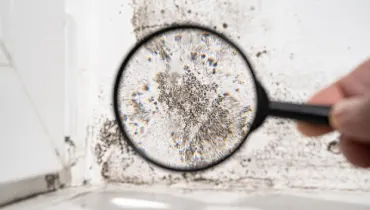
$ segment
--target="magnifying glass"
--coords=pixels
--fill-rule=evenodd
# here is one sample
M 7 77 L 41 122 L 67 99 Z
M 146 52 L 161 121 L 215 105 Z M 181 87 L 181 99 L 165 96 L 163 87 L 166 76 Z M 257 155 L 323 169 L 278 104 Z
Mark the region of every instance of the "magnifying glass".
M 329 125 L 328 117 L 331 107 L 270 101 L 264 89 L 256 77 L 252 66 L 247 57 L 239 47 L 225 36 L 215 31 L 202 26 L 192 25 L 175 25 L 157 31 L 140 40 L 123 61 L 116 78 L 114 89 L 114 113 L 124 138 L 135 151 L 146 160 L 164 169 L 187 172 L 203 170 L 219 164 L 233 155 L 242 145 L 250 134 L 260 126 L 268 116 L 292 119 L 311 123 Z

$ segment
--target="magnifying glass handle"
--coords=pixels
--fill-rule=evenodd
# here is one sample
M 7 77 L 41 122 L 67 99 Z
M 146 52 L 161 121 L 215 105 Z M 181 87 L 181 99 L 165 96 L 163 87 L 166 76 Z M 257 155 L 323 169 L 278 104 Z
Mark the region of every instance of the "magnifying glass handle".
M 331 110 L 331 106 L 314 105 L 302 104 L 297 104 L 285 102 L 276 102 L 272 101 L 269 105 L 269 116 L 272 116 L 302 121 L 310 123 L 329 125 L 329 115 Z

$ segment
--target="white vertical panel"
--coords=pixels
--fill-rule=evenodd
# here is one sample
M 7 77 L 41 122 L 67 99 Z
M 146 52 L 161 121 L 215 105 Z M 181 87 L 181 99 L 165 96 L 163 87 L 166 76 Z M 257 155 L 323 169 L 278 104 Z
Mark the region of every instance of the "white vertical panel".
M 32 194 L 49 190 L 44 175 L 57 173 L 63 169 L 63 162 L 66 162 L 67 154 L 64 150 L 64 132 L 65 70 L 64 50 L 65 46 L 64 21 L 64 0 L 53 1 L 43 0 L 27 1 L 1 0 L 0 5 L 0 96 L 1 100 L 0 107 L 0 204 Z M 35 183 L 36 177 L 39 184 Z
M 65 162 L 67 162 L 64 150 L 64 116 L 65 80 L 64 75 L 65 71 L 64 36 L 64 0 L 59 0 L 55 1 L 41 0 L 26 1 L 4 0 L 0 4 L 3 21 L 3 38 L 6 46 L 10 53 L 14 68 L 18 72 L 20 81 L 24 86 L 36 111 L 40 118 L 40 121 L 49 140 L 53 143 Z

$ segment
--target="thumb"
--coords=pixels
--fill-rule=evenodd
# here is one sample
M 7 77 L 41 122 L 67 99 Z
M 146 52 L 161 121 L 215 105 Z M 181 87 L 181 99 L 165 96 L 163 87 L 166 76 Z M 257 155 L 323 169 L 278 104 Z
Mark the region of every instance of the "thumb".
M 366 143 L 370 143 L 370 96 L 361 96 L 357 97 L 344 99 L 339 102 L 333 106 L 333 110 L 332 110 L 330 122 L 332 127 L 336 129 L 343 135 L 355 138 Z

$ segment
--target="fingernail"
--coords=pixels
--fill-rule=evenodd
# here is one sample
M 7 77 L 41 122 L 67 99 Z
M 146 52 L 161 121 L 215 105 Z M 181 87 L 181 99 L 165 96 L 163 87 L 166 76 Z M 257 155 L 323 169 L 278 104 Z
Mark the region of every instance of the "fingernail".
M 332 111 L 330 115 L 330 124 L 332 127 L 337 129 L 342 125 L 348 122 L 349 124 L 352 120 L 352 118 L 356 116 L 357 110 L 361 109 L 365 101 L 361 98 L 352 98 L 350 99 L 345 99 L 341 101 L 334 105 Z

